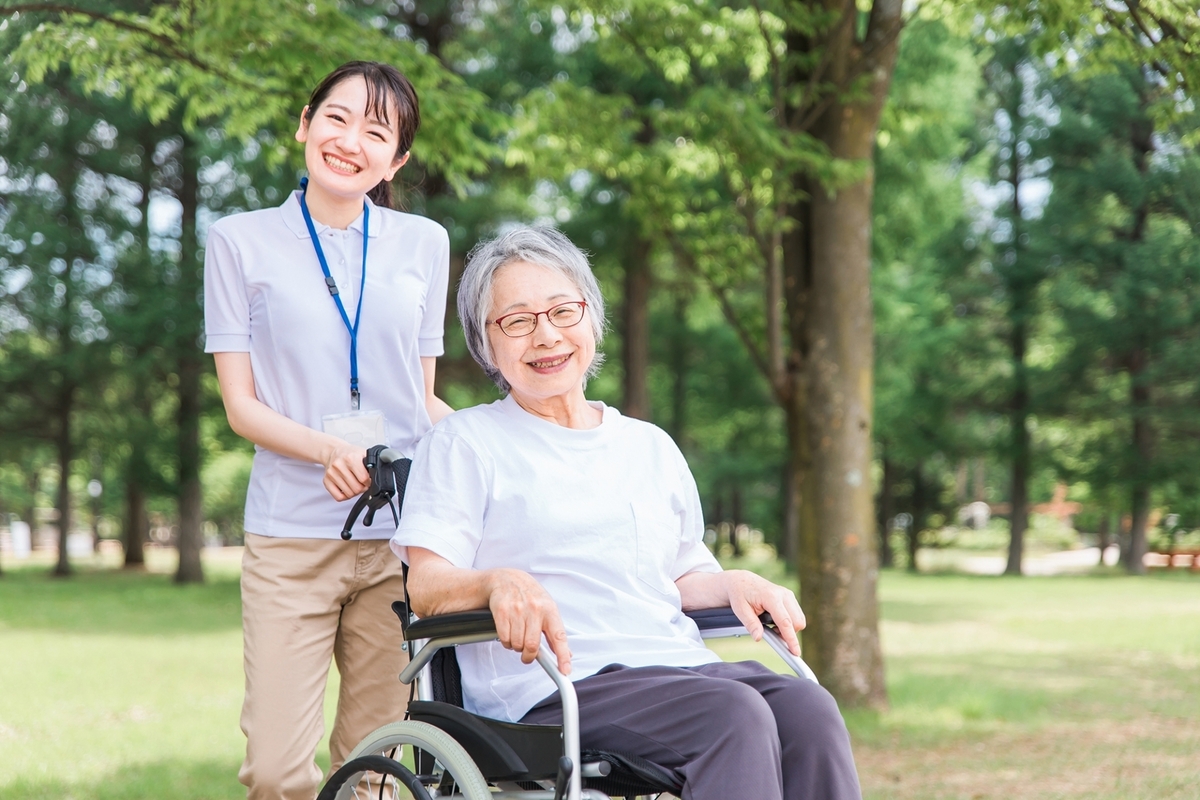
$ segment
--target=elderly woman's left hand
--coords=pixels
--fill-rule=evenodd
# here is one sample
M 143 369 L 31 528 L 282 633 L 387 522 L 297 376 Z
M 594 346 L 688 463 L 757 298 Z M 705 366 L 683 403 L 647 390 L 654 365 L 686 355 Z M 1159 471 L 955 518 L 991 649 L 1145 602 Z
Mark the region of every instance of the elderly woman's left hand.
M 790 651 L 797 656 L 801 654 L 799 641 L 796 632 L 803 629 L 806 624 L 805 616 L 794 593 L 789 589 L 772 583 L 754 573 L 743 570 L 728 570 L 719 574 L 724 578 L 730 607 L 756 641 L 760 641 L 763 635 L 763 626 L 758 617 L 763 612 L 769 613 Z

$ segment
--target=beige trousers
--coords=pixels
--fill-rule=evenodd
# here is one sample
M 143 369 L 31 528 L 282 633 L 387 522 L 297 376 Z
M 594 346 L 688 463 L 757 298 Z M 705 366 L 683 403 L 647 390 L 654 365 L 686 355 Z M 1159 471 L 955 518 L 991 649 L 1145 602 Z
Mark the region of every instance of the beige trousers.
M 336 661 L 341 680 L 336 716 L 330 740 L 331 768 L 336 769 L 358 742 L 379 726 L 403 718 L 409 691 L 397 679 L 407 659 L 401 648 L 401 626 L 389 605 L 403 596 L 400 560 L 389 550 L 387 541 L 353 541 L 274 538 L 247 533 L 241 580 L 244 638 L 245 696 L 240 725 L 247 738 L 247 753 L 238 778 L 248 789 L 248 800 L 314 800 L 324 777 L 313 759 L 324 731 L 323 702 L 331 656 Z

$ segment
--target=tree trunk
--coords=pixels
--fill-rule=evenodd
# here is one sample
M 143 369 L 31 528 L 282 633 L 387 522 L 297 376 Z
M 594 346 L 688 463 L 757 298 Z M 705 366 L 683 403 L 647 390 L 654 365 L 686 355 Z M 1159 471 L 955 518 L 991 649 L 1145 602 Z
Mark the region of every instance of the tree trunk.
M 1020 77 L 1017 62 L 1012 69 L 1012 75 L 1017 91 L 1010 92 L 1011 102 L 1008 110 L 1013 126 L 1009 168 L 1012 191 L 1011 207 L 1012 241 L 1011 246 L 1012 260 L 1008 290 L 1010 294 L 1009 312 L 1011 324 L 1010 345 L 1014 381 L 1010 410 L 1012 458 L 1011 473 L 1011 510 L 1010 539 L 1005 574 L 1021 575 L 1022 569 L 1024 536 L 1028 526 L 1028 482 L 1031 464 L 1029 417 L 1031 412 L 1026 355 L 1033 288 L 1027 272 L 1021 240 L 1023 214 L 1020 195 L 1022 160 L 1018 143 L 1023 117 L 1023 82 Z
M 123 535 L 124 555 L 124 567 L 128 569 L 137 569 L 143 567 L 145 562 L 144 549 L 144 540 L 148 527 L 145 500 L 145 493 L 141 482 L 132 469 L 127 471 L 125 491 L 126 498 L 126 511 Z
M 28 514 L 24 518 L 30 527 L 30 551 L 36 549 L 38 543 L 37 500 L 37 495 L 40 490 L 43 471 L 42 467 L 34 467 L 29 471 L 27 485 L 30 495 L 29 503 L 24 513 Z
M 878 503 L 879 512 L 878 517 L 880 563 L 881 567 L 890 568 L 894 566 L 894 555 L 890 541 L 890 529 L 891 521 L 894 516 L 895 466 L 885 453 L 882 458 L 882 477 Z
M 732 517 L 729 538 L 733 557 L 739 557 L 742 553 L 738 537 L 738 527 L 741 523 L 743 517 L 742 500 L 742 495 L 740 486 L 736 484 L 732 487 L 731 501 Z
M 1011 417 L 1012 431 L 1011 513 L 1010 540 L 1005 574 L 1022 575 L 1022 565 L 1024 536 L 1028 526 L 1028 481 L 1031 457 L 1028 424 L 1028 395 L 1024 380 L 1019 380 L 1018 387 L 1013 396 Z M 1024 376 L 1024 364 L 1018 361 L 1020 375 Z M 1018 359 L 1014 344 L 1014 360 Z M 1022 340 L 1021 360 L 1024 355 Z
M 634 243 L 625 266 L 624 281 L 623 326 L 624 394 L 622 414 L 646 420 L 651 419 L 648 386 L 649 349 L 649 301 L 651 285 L 650 255 L 651 247 L 649 240 L 639 237 Z
M 59 394 L 57 438 L 56 442 L 59 468 L 59 481 L 57 502 L 59 537 L 57 562 L 52 574 L 59 577 L 65 577 L 71 575 L 73 571 L 68 556 L 68 538 L 71 526 L 71 502 L 69 484 L 73 452 L 72 447 L 71 415 L 74 403 L 75 387 L 68 383 Z
M 788 456 L 784 467 L 783 486 L 783 528 L 781 532 L 780 547 L 784 560 L 799 567 L 806 562 L 817 563 L 816 535 L 804 535 L 803 531 L 814 531 L 816 523 L 811 500 L 816 494 L 807 485 L 811 478 L 811 458 L 807 439 L 804 394 L 799 391 L 792 391 L 784 408 L 787 436 Z M 806 603 L 803 592 L 803 572 L 801 572 L 802 602 Z M 806 544 L 811 548 L 807 554 L 802 554 L 802 549 Z M 805 636 L 816 636 L 807 631 Z M 813 625 L 809 620 L 809 632 Z
M 873 313 L 870 295 L 870 245 L 874 174 L 871 166 L 876 133 L 897 56 L 902 0 L 875 0 L 868 17 L 864 42 L 857 39 L 858 25 L 836 24 L 823 43 L 828 68 L 823 78 L 848 87 L 857 73 L 869 80 L 853 101 L 845 94 L 834 99 L 818 117 L 811 131 L 839 159 L 865 164 L 866 175 L 861 181 L 832 192 L 815 180 L 797 180 L 797 189 L 807 189 L 797 230 L 783 238 L 785 305 L 789 318 L 799 311 L 802 320 L 789 319 L 789 332 L 802 328 L 802 336 L 793 342 L 789 361 L 803 371 L 806 394 L 790 401 L 803 423 L 807 454 L 793 442 L 790 449 L 797 466 L 792 479 L 809 491 L 801 493 L 799 565 L 802 601 L 810 619 L 804 634 L 805 656 L 830 692 L 846 706 L 886 706 L 886 691 L 878 629 L 878 562 L 870 472 L 873 447 Z M 826 8 L 851 23 L 856 15 L 854 3 L 826 0 Z M 810 50 L 807 32 L 793 31 L 788 34 L 789 47 L 799 56 Z M 796 284 L 794 266 L 805 268 L 807 283 Z
M 203 509 L 200 476 L 201 457 L 199 437 L 200 403 L 200 379 L 201 367 L 198 352 L 192 356 L 182 356 L 179 362 L 178 460 L 179 464 L 179 533 L 178 540 L 179 562 L 175 580 L 180 583 L 202 582 L 204 578 L 201 560 Z
M 689 300 L 686 290 L 681 288 L 676 291 L 674 299 L 674 313 L 676 325 L 671 342 L 672 397 L 671 408 L 670 433 L 675 442 L 681 446 L 683 442 L 687 416 L 687 390 L 690 361 L 690 343 L 687 319 Z
M 149 528 L 146 507 L 145 477 L 149 469 L 144 433 L 146 422 L 151 419 L 151 405 L 145 381 L 139 371 L 134 382 L 134 405 L 139 417 L 134 423 L 134 432 L 131 438 L 131 452 L 125 467 L 125 494 L 126 504 L 123 536 L 124 554 L 124 567 L 128 569 L 142 568 L 145 563 L 144 544 Z
M 92 536 L 91 547 L 93 555 L 99 554 L 100 532 L 100 522 L 102 507 L 101 494 L 91 496 L 91 488 L 89 484 L 89 495 L 91 499 L 90 507 L 91 515 L 91 532 Z M 101 461 L 98 453 L 92 453 L 92 479 L 101 485 L 101 493 L 104 489 L 102 485 L 103 471 Z
M 125 466 L 125 516 L 123 529 L 124 568 L 132 570 L 143 569 L 145 564 L 144 544 L 148 535 L 149 525 L 146 507 L 146 477 L 149 471 L 146 438 L 146 431 L 152 424 L 152 406 L 144 364 L 147 359 L 147 346 L 144 341 L 136 349 L 132 404 L 136 411 L 136 418 L 131 420 L 130 455 Z M 154 184 L 155 165 L 153 158 L 142 158 L 142 168 L 138 176 L 141 193 L 139 204 L 142 222 L 140 232 L 139 256 L 135 267 L 138 280 L 144 282 L 152 269 L 150 243 L 152 234 L 149 210 Z M 158 143 L 158 131 L 147 124 L 138 130 L 138 141 L 147 155 L 153 153 Z
M 912 573 L 919 572 L 917 559 L 920 543 L 920 534 L 924 527 L 926 516 L 926 489 L 923 472 L 923 464 L 919 462 L 914 469 L 913 474 L 912 507 L 912 518 L 909 523 L 906 533 L 907 554 L 908 558 L 907 570 Z
M 202 455 L 200 445 L 201 380 L 202 366 L 199 339 L 202 316 L 199 299 L 202 288 L 202 274 L 198 251 L 196 222 L 198 199 L 198 165 L 193 142 L 183 133 L 181 152 L 181 185 L 179 197 L 183 210 L 181 231 L 179 299 L 181 315 L 178 322 L 177 355 L 178 389 L 178 425 L 179 533 L 178 540 L 179 562 L 175 580 L 180 583 L 202 582 L 204 578 L 201 560 L 203 510 L 200 477 Z
M 1125 566 L 1128 573 L 1138 575 L 1145 574 L 1144 556 L 1147 549 L 1147 533 L 1152 483 L 1153 429 L 1151 419 L 1151 388 L 1148 377 L 1150 356 L 1149 350 L 1142 342 L 1135 342 L 1128 355 L 1128 365 L 1131 388 L 1132 442 L 1134 461 L 1132 480 L 1132 515 Z M 1151 156 L 1154 150 L 1153 126 L 1148 116 L 1144 116 L 1130 126 L 1131 144 L 1135 154 L 1135 163 L 1144 185 L 1148 182 Z M 1150 217 L 1149 199 L 1144 199 L 1141 205 L 1135 209 L 1135 221 L 1130 236 L 1131 243 L 1140 243 L 1145 240 Z M 1142 92 L 1141 99 L 1143 113 L 1149 104 L 1148 93 Z
M 1131 502 L 1132 516 L 1126 568 L 1130 574 L 1140 575 L 1145 573 L 1144 556 L 1147 550 L 1147 531 L 1150 508 L 1153 429 L 1149 418 L 1150 408 L 1150 388 L 1146 380 L 1148 356 L 1143 348 L 1136 348 L 1130 357 L 1131 400 L 1133 423 L 1132 443 L 1135 463 Z

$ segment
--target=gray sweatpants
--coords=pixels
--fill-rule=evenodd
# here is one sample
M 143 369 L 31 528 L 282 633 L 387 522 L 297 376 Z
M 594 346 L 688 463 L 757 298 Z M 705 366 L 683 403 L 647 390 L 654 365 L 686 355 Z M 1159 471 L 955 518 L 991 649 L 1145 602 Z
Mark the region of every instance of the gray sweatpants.
M 684 776 L 683 800 L 729 800 L 742 797 L 763 800 L 860 800 L 861 793 L 847 730 L 833 697 L 825 690 L 811 681 L 772 672 L 758 662 L 713 663 L 692 668 L 610 666 L 574 684 L 579 699 L 581 747 L 633 754 Z M 561 706 L 557 693 L 541 701 L 521 720 L 526 723 L 561 724 Z

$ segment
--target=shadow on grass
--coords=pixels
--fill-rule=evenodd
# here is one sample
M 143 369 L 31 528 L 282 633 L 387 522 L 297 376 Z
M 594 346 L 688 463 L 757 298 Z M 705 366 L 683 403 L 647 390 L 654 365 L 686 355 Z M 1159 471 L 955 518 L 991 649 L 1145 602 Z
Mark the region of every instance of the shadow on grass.
M 234 800 L 245 797 L 245 789 L 237 781 L 238 764 L 233 762 L 168 760 L 124 767 L 110 773 L 97 775 L 89 782 L 71 783 L 49 779 L 38 781 L 23 779 L 0 787 L 0 800 L 151 800 Z
M 73 633 L 113 633 L 154 636 L 189 635 L 227 630 L 241 626 L 239 584 L 235 577 L 217 577 L 202 585 L 178 585 L 167 575 L 111 570 L 81 571 L 69 578 L 52 578 L 42 569 L 25 568 L 6 572 L 0 582 L 0 629 L 48 630 Z

